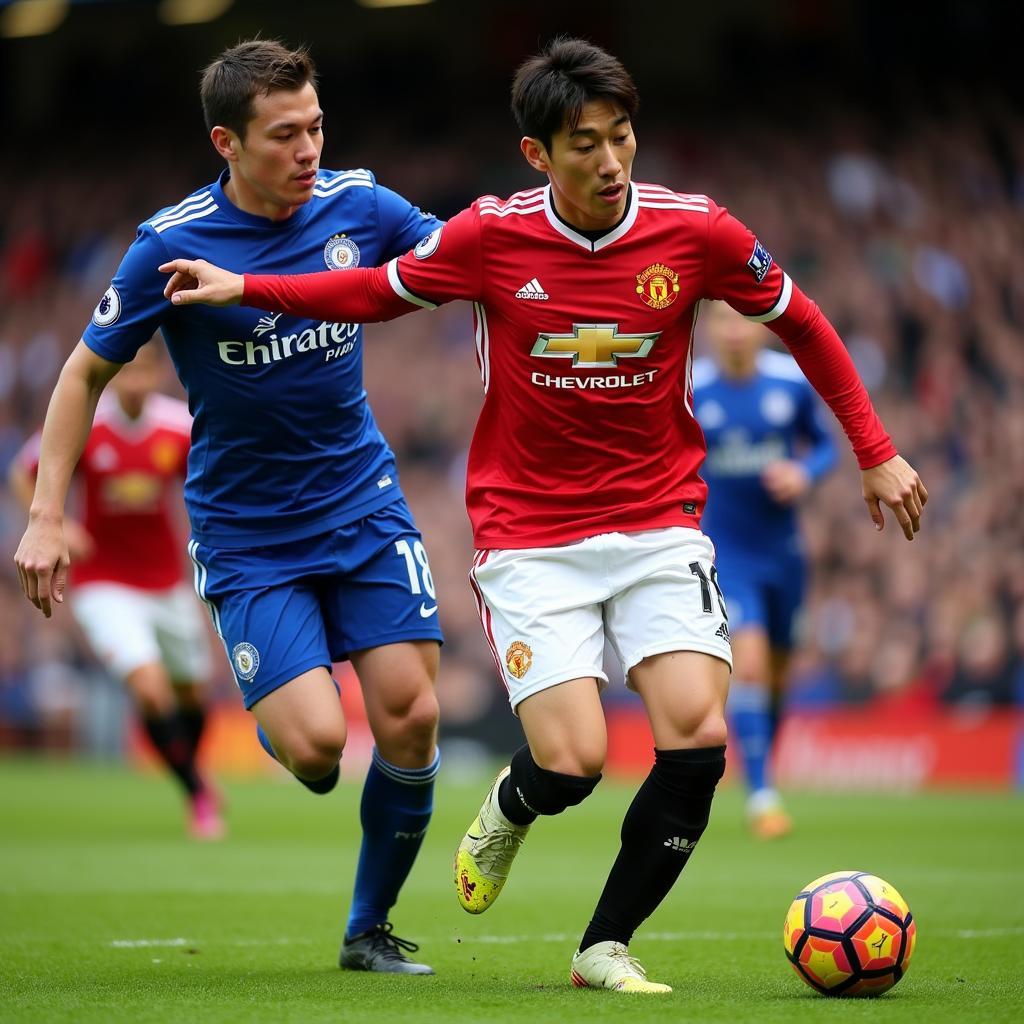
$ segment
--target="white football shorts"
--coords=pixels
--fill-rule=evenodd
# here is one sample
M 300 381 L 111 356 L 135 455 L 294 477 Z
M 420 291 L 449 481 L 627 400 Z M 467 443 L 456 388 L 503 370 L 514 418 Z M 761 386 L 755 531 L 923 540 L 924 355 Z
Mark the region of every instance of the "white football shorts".
M 697 530 L 680 526 L 630 533 L 607 533 L 557 547 L 477 551 L 469 578 L 487 641 L 513 708 L 534 693 L 575 678 L 595 677 L 603 689 L 609 681 L 601 666 L 606 638 L 620 661 L 629 686 L 629 671 L 646 657 L 672 651 L 698 651 L 732 664 L 725 603 L 718 586 L 712 541 Z
M 184 583 L 164 591 L 148 591 L 110 582 L 91 582 L 76 588 L 69 601 L 74 616 L 96 656 L 112 674 L 121 680 L 141 665 L 162 661 L 173 682 L 203 682 L 209 674 L 210 656 L 204 620 L 191 588 Z

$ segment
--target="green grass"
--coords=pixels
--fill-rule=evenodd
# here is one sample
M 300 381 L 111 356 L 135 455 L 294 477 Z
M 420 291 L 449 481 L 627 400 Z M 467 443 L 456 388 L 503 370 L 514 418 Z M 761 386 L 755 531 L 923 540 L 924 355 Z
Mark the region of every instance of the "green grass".
M 339 972 L 334 963 L 358 848 L 358 786 L 344 785 L 332 797 L 317 799 L 292 783 L 229 783 L 231 840 L 200 846 L 182 838 L 180 802 L 165 779 L 80 763 L 0 761 L 0 1020 L 100 1022 L 387 1022 L 662 1021 L 1017 1021 L 1024 999 L 1024 816 L 1019 796 L 969 794 L 796 796 L 790 801 L 800 829 L 789 841 L 756 846 L 741 828 L 741 801 L 735 789 L 720 793 L 711 827 L 676 889 L 631 945 L 655 978 L 675 985 L 675 993 L 655 1000 L 570 989 L 567 966 L 617 847 L 618 826 L 631 788 L 605 782 L 586 804 L 534 829 L 498 907 L 475 919 L 458 909 L 449 879 L 450 855 L 484 792 L 486 779 L 440 787 L 432 829 L 394 917 L 399 934 L 417 939 L 437 978 L 392 978 Z M 893 882 L 909 901 L 920 926 L 914 965 L 899 986 L 877 1001 L 835 1001 L 816 996 L 798 980 L 782 957 L 781 930 L 785 909 L 802 884 L 825 872 L 845 868 L 867 869 Z

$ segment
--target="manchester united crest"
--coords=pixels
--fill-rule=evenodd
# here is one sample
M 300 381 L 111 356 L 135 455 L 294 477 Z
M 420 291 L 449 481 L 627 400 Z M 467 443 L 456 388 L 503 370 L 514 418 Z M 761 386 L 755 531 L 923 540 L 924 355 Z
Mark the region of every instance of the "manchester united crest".
M 154 444 L 150 451 L 151 460 L 155 468 L 163 473 L 169 473 L 179 461 L 179 447 L 172 442 L 162 438 Z
M 650 266 L 637 276 L 636 292 L 647 305 L 656 310 L 667 308 L 676 300 L 680 288 L 678 274 L 664 264 L 657 263 Z
M 531 667 L 533 657 L 531 648 L 523 641 L 516 640 L 511 643 L 506 652 L 506 664 L 511 674 L 517 679 L 522 679 Z

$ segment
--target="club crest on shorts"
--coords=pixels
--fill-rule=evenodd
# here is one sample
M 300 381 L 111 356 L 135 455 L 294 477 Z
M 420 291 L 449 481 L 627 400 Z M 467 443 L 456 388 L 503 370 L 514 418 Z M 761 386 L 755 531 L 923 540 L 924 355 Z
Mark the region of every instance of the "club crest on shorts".
M 331 237 L 326 244 L 324 250 L 324 259 L 328 268 L 342 270 L 357 267 L 360 260 L 360 251 L 356 243 L 344 233 L 340 233 Z
M 117 321 L 121 312 L 121 300 L 117 290 L 112 284 L 104 294 L 94 310 L 93 323 L 100 327 L 108 327 Z
M 531 648 L 523 641 L 516 640 L 509 645 L 505 657 L 508 670 L 517 679 L 522 679 L 531 667 L 533 656 Z
M 242 642 L 235 645 L 232 651 L 232 664 L 239 679 L 245 681 L 251 680 L 258 670 L 260 663 L 260 655 L 256 648 L 248 642 Z
M 680 290 L 678 274 L 664 264 L 657 263 L 648 267 L 636 276 L 636 292 L 649 307 L 659 311 L 673 304 Z

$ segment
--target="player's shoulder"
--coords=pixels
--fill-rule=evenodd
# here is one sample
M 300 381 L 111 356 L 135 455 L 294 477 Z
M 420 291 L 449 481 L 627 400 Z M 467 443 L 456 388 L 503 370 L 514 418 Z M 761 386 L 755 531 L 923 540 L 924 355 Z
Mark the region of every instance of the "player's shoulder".
M 481 220 L 481 225 L 488 223 L 491 227 L 504 224 L 517 225 L 527 222 L 544 213 L 545 205 L 545 186 L 516 192 L 504 199 L 490 194 L 479 197 L 473 204 Z
M 678 192 L 660 184 L 652 183 L 634 182 L 639 209 L 657 211 L 677 211 L 692 218 L 702 219 L 707 218 L 717 205 L 706 195 L 698 193 Z
M 692 365 L 692 383 L 694 390 L 708 387 L 717 381 L 720 375 L 718 367 L 714 360 L 705 356 L 695 359 Z
M 140 225 L 140 229 L 149 229 L 159 235 L 163 235 L 167 232 L 182 225 L 194 223 L 210 217 L 218 211 L 219 205 L 214 184 L 209 184 L 197 189 L 175 204 L 164 207 Z
M 796 384 L 803 385 L 807 383 L 805 376 L 796 361 L 791 355 L 771 349 L 765 348 L 758 352 L 756 364 L 758 373 L 765 378 L 776 381 L 784 381 Z
M 313 200 L 322 202 L 333 200 L 339 197 L 370 199 L 377 181 L 371 171 L 365 168 L 357 168 L 346 170 L 334 170 L 319 168 L 313 191 Z

